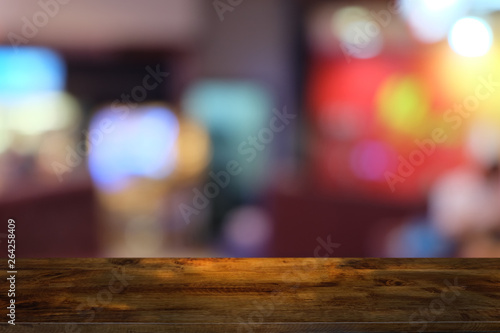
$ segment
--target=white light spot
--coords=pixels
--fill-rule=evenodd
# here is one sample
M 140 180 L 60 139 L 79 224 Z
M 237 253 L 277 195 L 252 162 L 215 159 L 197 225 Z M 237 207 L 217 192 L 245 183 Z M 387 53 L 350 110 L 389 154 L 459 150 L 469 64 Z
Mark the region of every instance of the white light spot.
M 467 57 L 476 57 L 484 55 L 488 52 L 492 45 L 492 40 L 493 38 L 491 29 L 486 22 L 478 18 L 471 17 L 467 17 L 459 20 L 454 24 L 449 33 L 448 40 L 451 47 L 457 54 Z

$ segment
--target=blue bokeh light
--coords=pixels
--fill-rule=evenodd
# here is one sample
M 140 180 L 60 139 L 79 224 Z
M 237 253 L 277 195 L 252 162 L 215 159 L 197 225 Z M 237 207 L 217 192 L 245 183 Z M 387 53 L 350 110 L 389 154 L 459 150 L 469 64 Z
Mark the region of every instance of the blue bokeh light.
M 101 111 L 93 117 L 90 126 L 90 141 L 94 140 L 89 156 L 89 170 L 92 178 L 97 187 L 104 191 L 112 192 L 124 189 L 132 177 L 143 177 L 153 179 L 161 179 L 169 175 L 174 170 L 176 162 L 176 144 L 179 132 L 179 125 L 177 117 L 168 108 L 158 107 L 143 107 L 137 113 L 128 115 L 123 119 L 111 109 L 106 109 Z M 107 134 L 101 130 L 104 123 L 112 125 L 105 127 L 110 129 Z M 99 133 L 102 133 L 102 139 L 98 141 Z
M 49 92 L 58 92 L 64 90 L 66 75 L 66 70 L 64 62 L 61 56 L 54 51 L 46 48 L 38 47 L 19 47 L 15 48 L 4 46 L 0 48 L 0 103 L 10 103 L 18 101 L 31 94 L 35 94 Z

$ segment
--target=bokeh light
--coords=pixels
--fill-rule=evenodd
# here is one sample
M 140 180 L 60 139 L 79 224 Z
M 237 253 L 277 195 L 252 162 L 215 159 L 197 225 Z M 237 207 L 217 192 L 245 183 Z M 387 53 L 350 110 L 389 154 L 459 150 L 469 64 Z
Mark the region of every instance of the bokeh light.
M 80 117 L 78 103 L 71 95 L 64 93 L 48 93 L 46 94 L 39 94 L 30 96 L 30 98 L 21 100 L 16 106 L 9 107 L 8 124 L 9 129 L 27 135 L 36 135 L 47 131 L 58 130 L 69 127 L 77 123 Z M 25 120 L 30 118 L 30 122 Z
M 467 57 L 476 57 L 485 55 L 491 48 L 493 40 L 493 34 L 487 22 L 479 18 L 471 17 L 467 17 L 459 20 L 454 24 L 450 31 L 448 39 L 451 48 L 458 54 Z
M 466 147 L 471 157 L 477 162 L 484 166 L 490 166 L 498 159 L 498 155 L 500 152 L 500 127 L 499 125 L 485 119 L 479 119 L 471 124 L 467 139 L 466 140 Z
M 407 221 L 401 226 L 390 233 L 388 238 L 387 251 L 386 255 L 390 257 L 422 257 L 426 258 L 431 257 L 440 257 L 449 256 L 453 249 L 453 243 L 437 231 L 428 221 L 420 219 L 416 219 Z
M 389 128 L 398 132 L 414 136 L 419 136 L 423 134 L 425 129 L 422 125 L 425 120 L 429 110 L 429 101 L 425 90 L 417 78 L 406 75 L 396 75 L 387 80 L 380 88 L 377 98 L 378 109 L 380 120 Z
M 456 0 L 427 0 L 423 1 L 401 0 L 400 4 L 402 13 L 409 25 L 412 33 L 417 40 L 426 43 L 435 43 L 445 38 L 452 24 L 464 14 L 472 1 Z
M 261 129 L 269 125 L 268 120 L 273 109 L 272 99 L 267 90 L 260 85 L 247 81 L 206 79 L 198 82 L 189 88 L 183 98 L 182 104 L 187 117 L 204 126 L 209 133 L 212 144 L 218 148 L 213 151 L 211 166 L 214 170 L 225 169 L 228 161 L 235 160 L 239 161 L 249 156 L 239 152 L 240 145 L 247 141 L 249 137 L 257 135 Z M 264 171 L 269 155 L 269 150 L 259 151 L 252 163 L 247 163 L 241 174 L 232 181 L 230 185 L 246 189 L 249 194 L 258 191 L 265 183 Z
M 357 144 L 353 149 L 351 153 L 350 160 L 351 167 L 356 176 L 361 179 L 373 181 L 385 181 L 384 173 L 389 170 L 396 158 L 394 152 L 385 143 L 376 141 L 364 141 Z
M 243 206 L 228 213 L 225 221 L 224 232 L 225 241 L 231 252 L 239 255 L 248 256 L 257 255 L 262 253 L 271 237 L 272 233 L 272 222 L 267 212 L 261 208 L 256 206 Z
M 143 177 L 155 179 L 161 179 L 169 175 L 174 169 L 177 158 L 176 147 L 177 138 L 179 133 L 179 124 L 177 118 L 169 109 L 162 107 L 142 107 L 137 113 L 127 115 L 124 119 L 112 109 L 106 109 L 99 112 L 92 120 L 90 127 L 89 143 L 90 147 L 89 162 L 89 170 L 94 181 L 101 190 L 112 192 L 125 188 L 132 177 Z M 92 135 L 93 131 L 97 135 L 94 143 Z M 102 130 L 103 127 L 110 128 L 108 133 Z M 111 125 L 102 126 L 103 122 Z
M 332 31 L 340 41 L 343 52 L 347 52 L 351 57 L 362 59 L 366 59 L 374 57 L 382 51 L 383 45 L 383 38 L 382 27 L 370 17 L 369 11 L 365 8 L 357 6 L 349 6 L 336 11 L 332 19 Z
M 45 92 L 56 92 L 64 90 L 66 71 L 63 60 L 56 52 L 46 48 L 36 47 L 5 47 L 0 47 L 0 103 L 6 104 L 16 102 L 31 94 L 37 94 Z

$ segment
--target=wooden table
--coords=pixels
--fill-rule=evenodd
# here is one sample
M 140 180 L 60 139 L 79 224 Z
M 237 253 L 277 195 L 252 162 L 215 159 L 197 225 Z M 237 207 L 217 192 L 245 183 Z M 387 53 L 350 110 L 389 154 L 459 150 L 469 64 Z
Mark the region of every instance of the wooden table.
M 2 318 L 0 332 L 130 332 L 333 332 L 337 331 L 354 332 L 500 332 L 500 259 L 363 259 L 341 258 L 196 259 L 18 259 L 16 282 L 16 326 L 7 324 L 6 310 L 8 285 L 3 277 L 1 296 Z

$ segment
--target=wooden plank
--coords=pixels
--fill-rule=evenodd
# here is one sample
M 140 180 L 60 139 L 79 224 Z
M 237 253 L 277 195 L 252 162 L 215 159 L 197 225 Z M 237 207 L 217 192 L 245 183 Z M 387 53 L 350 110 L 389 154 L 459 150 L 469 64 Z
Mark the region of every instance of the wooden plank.
M 284 258 L 249 259 L 217 258 L 213 259 L 18 259 L 16 282 L 16 326 L 8 325 L 5 318 L 0 325 L 0 332 L 291 332 L 329 332 L 334 331 L 407 332 L 487 332 L 500 331 L 500 259 L 418 259 Z M 1 292 L 4 319 L 8 300 L 6 292 Z M 8 291 L 8 285 L 3 282 L 4 290 Z

